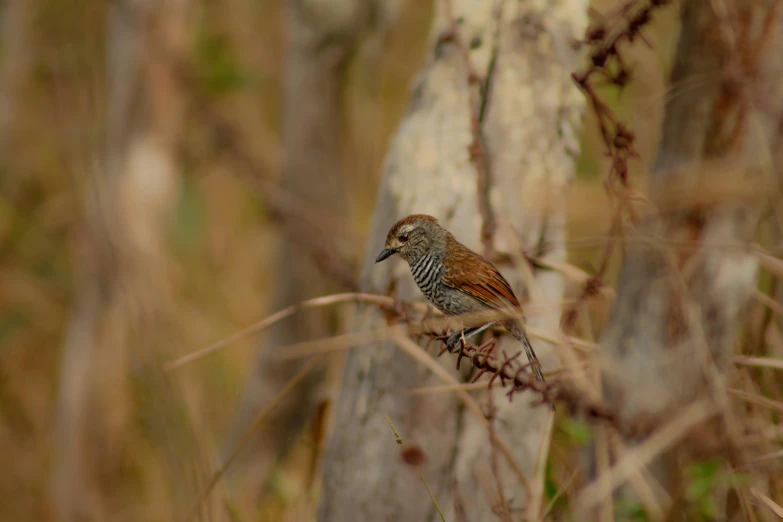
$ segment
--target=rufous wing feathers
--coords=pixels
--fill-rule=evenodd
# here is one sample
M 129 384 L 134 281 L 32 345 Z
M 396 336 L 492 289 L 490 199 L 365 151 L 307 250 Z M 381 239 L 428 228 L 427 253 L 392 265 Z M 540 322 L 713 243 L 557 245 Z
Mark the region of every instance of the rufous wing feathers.
M 443 283 L 474 297 L 492 308 L 503 308 L 510 306 L 520 307 L 520 305 L 509 284 L 492 263 L 460 244 L 456 244 L 451 253 L 454 258 L 447 264 L 448 268 L 443 275 Z

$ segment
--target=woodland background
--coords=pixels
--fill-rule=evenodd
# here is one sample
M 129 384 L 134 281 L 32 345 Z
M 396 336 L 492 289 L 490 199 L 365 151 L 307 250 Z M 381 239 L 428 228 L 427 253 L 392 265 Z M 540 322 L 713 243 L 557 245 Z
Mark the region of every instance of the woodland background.
M 202 359 L 173 368 L 166 363 L 227 338 L 299 300 L 362 288 L 359 276 L 389 144 L 409 106 L 415 77 L 435 53 L 430 28 L 437 6 L 430 1 L 368 2 L 342 12 L 338 2 L 306 11 L 305 3 L 262 0 L 69 1 L 61 0 L 7 0 L 0 5 L 0 470 L 0 520 L 172 520 L 191 519 L 291 521 L 314 520 L 318 509 L 322 458 L 339 393 L 345 350 L 338 350 L 279 402 L 275 398 L 307 359 L 282 360 L 277 348 L 349 330 L 356 310 L 350 303 L 297 315 L 262 335 L 244 335 Z M 739 457 L 721 449 L 677 456 L 679 484 L 662 503 L 607 496 L 590 516 L 597 520 L 773 520 L 783 517 L 780 416 L 783 411 L 781 311 L 777 280 L 783 273 L 776 219 L 759 219 L 752 238 L 764 252 L 753 298 L 741 312 L 736 351 L 759 360 L 732 365 L 728 378 L 736 392 L 723 403 L 746 453 Z M 600 132 L 594 106 L 587 104 L 573 157 L 576 172 L 565 188 L 566 236 L 565 297 L 584 306 L 571 334 L 595 343 L 607 324 L 624 248 L 606 249 L 619 233 L 613 163 Z M 629 77 L 596 86 L 596 94 L 635 136 L 626 179 L 634 194 L 646 195 L 650 170 L 660 144 L 665 104 L 686 85 L 668 85 L 680 31 L 679 6 L 658 7 L 638 38 L 620 46 Z M 596 438 L 591 422 L 563 407 L 555 418 L 539 516 L 555 520 L 579 520 L 579 487 L 589 482 L 590 459 L 579 455 Z M 767 192 L 731 178 L 767 216 L 777 216 L 780 199 L 769 205 Z M 427 495 L 414 470 L 402 460 L 399 468 L 380 468 Z M 593 0 L 589 7 L 618 25 L 617 6 L 648 3 Z M 498 519 L 522 520 L 520 493 L 515 504 L 495 509 Z M 243 435 L 270 403 L 276 407 L 249 436 Z M 245 445 L 223 475 L 214 476 L 239 443 Z M 580 299 L 592 275 L 606 287 Z M 586 51 L 571 73 L 590 67 Z M 694 444 L 723 448 L 708 436 Z M 382 442 L 396 453 L 392 430 Z M 483 402 L 483 390 L 469 392 Z

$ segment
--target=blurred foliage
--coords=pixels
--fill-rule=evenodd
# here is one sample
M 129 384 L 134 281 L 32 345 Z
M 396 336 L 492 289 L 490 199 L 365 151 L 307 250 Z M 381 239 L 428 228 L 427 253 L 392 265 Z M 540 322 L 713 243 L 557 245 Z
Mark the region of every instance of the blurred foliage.
M 211 33 L 209 27 L 204 27 L 196 31 L 196 38 L 194 56 L 194 63 L 197 68 L 196 75 L 203 84 L 204 89 L 213 97 L 219 97 L 228 95 L 239 89 L 250 87 L 252 83 L 247 72 L 242 70 L 234 58 L 235 54 L 231 51 L 226 37 Z
M 0 431 L 0 520 L 55 520 L 49 496 L 49 473 L 54 465 L 55 419 L 62 346 L 78 295 L 75 277 L 89 184 L 101 164 L 107 124 L 107 71 L 111 2 L 32 1 L 24 37 L 27 49 L 20 89 L 14 93 L 12 118 L 0 144 Z M 164 273 L 170 286 L 164 326 L 154 332 L 157 364 L 222 339 L 266 316 L 274 274 L 270 271 L 279 245 L 286 240 L 230 158 L 216 149 L 207 124 L 191 107 L 184 117 L 178 166 L 179 182 L 167 237 Z M 255 342 L 249 338 L 157 382 L 149 378 L 140 341 L 119 362 L 133 383 L 113 382 L 101 394 L 112 416 L 115 438 L 95 443 L 96 455 L 109 455 L 89 480 L 113 520 L 168 520 L 192 499 L 179 499 L 164 479 L 171 448 L 154 446 L 163 431 L 193 433 L 203 453 L 193 455 L 193 463 L 181 463 L 197 487 L 209 480 L 191 470 L 199 461 L 212 470 L 254 358 Z M 194 1 L 188 24 L 187 57 L 199 84 L 178 86 L 175 94 L 190 102 L 194 90 L 207 94 L 219 115 L 231 123 L 246 148 L 272 180 L 279 176 L 281 83 L 285 37 L 281 3 L 271 0 Z M 346 71 L 342 108 L 345 118 L 343 152 L 352 220 L 368 229 L 386 147 L 406 106 L 411 79 L 427 58 L 427 36 L 432 3 L 406 0 L 399 23 L 378 53 L 356 53 Z M 637 45 L 627 51 L 635 78 L 622 93 L 608 86 L 601 91 L 636 134 L 640 159 L 632 163 L 633 184 L 644 191 L 647 164 L 654 154 L 677 26 L 673 10 L 668 10 L 644 34 L 653 46 Z M 607 165 L 592 115 L 585 118 L 577 178 L 568 189 L 569 238 L 604 238 L 609 227 L 611 206 L 601 184 Z M 267 478 L 268 491 L 256 513 L 261 520 L 304 520 L 312 517 L 312 501 L 304 484 L 310 450 L 304 443 Z M 589 443 L 591 433 L 586 424 L 561 417 L 553 444 L 556 448 L 546 476 L 546 499 L 553 499 L 573 471 L 568 461 L 577 446 Z M 727 473 L 721 460 L 690 464 L 686 497 L 705 518 L 713 513 L 712 492 L 744 478 Z M 568 250 L 572 262 L 589 270 L 600 261 L 601 246 L 576 244 Z M 172 394 L 180 403 L 165 424 L 148 411 L 156 406 L 158 394 Z M 639 506 L 616 505 L 618 520 L 646 520 Z M 229 505 L 218 508 L 232 520 L 248 519 L 227 495 Z M 595 335 L 606 316 L 606 306 L 597 304 L 594 313 Z M 615 4 L 614 0 L 595 0 L 598 11 Z M 561 494 L 553 509 L 566 510 L 567 498 Z M 354 254 L 358 259 L 364 244 L 357 242 Z M 10 48 L 2 37 L 0 51 Z M 765 386 L 773 394 L 775 380 Z
M 558 426 L 566 435 L 571 442 L 576 445 L 590 443 L 592 436 L 592 430 L 589 425 L 582 421 L 567 418 L 563 418 Z
M 686 481 L 685 497 L 693 509 L 692 520 L 713 520 L 722 518 L 721 512 L 718 507 L 715 499 L 728 488 L 748 484 L 748 478 L 746 474 L 727 471 L 724 457 L 715 457 L 708 460 L 690 463 L 686 470 Z
M 615 500 L 614 505 L 615 512 L 618 522 L 648 522 L 649 518 L 642 505 L 636 500 L 623 497 L 620 497 Z
M 173 249 L 179 257 L 185 258 L 192 255 L 199 239 L 200 233 L 205 226 L 206 210 L 197 188 L 192 179 L 186 177 L 183 182 L 175 210 L 175 214 L 172 225 L 171 243 Z
M 29 53 L 22 69 L 21 88 L 15 93 L 13 126 L 2 131 L 0 167 L 0 361 L 0 463 L 6 471 L 0 478 L 0 520 L 52 520 L 49 474 L 53 467 L 60 353 L 78 294 L 74 275 L 80 256 L 79 243 L 91 178 L 99 174 L 106 141 L 108 106 L 108 47 L 112 31 L 134 23 L 126 3 L 45 1 L 26 4 L 29 11 L 24 37 Z M 269 313 L 270 270 L 283 237 L 232 160 L 214 146 L 214 132 L 192 104 L 192 93 L 210 99 L 217 114 L 232 125 L 241 143 L 272 180 L 279 175 L 281 82 L 284 64 L 284 20 L 280 1 L 227 0 L 189 3 L 186 58 L 196 83 L 175 87 L 187 108 L 181 143 L 181 176 L 167 234 L 167 266 L 163 267 L 171 285 L 166 327 L 149 333 L 145 344 L 168 347 L 154 356 L 160 363 L 236 332 Z M 152 379 L 138 350 L 116 360 L 130 376 L 130 385 L 116 380 L 99 401 L 112 407 L 121 432 L 94 446 L 97 455 L 112 455 L 93 469 L 100 475 L 87 477 L 96 498 L 113 518 L 167 520 L 193 499 L 181 499 L 162 483 L 171 449 L 155 445 L 183 429 L 195 435 L 206 455 L 193 455 L 193 470 L 201 459 L 213 470 L 220 444 L 226 435 L 254 359 L 255 340 L 247 339 L 172 376 L 171 386 Z M 423 62 L 431 4 L 409 1 L 401 16 L 405 27 L 396 27 L 377 56 L 356 54 L 345 81 L 346 145 L 360 153 L 348 155 L 346 170 L 353 180 L 349 201 L 366 227 L 371 210 L 386 144 L 405 108 L 410 80 Z M 309 447 L 287 460 L 269 478 L 270 491 L 259 508 L 270 520 L 301 519 L 303 486 L 296 469 L 308 469 Z M 153 412 L 164 395 L 176 395 L 182 407 L 163 423 Z M 165 49 L 153 49 L 150 60 L 166 58 Z M 240 519 L 238 507 L 229 518 Z M 3 54 L 0 69 L 10 59 Z

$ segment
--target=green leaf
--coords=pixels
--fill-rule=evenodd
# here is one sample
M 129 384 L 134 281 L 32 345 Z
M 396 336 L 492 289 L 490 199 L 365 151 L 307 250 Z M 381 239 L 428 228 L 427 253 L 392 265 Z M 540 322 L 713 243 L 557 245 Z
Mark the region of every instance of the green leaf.
M 703 480 L 694 480 L 689 483 L 686 489 L 686 499 L 692 502 L 698 501 L 707 497 L 716 485 L 714 481 L 702 479 Z
M 718 514 L 718 509 L 713 498 L 711 497 L 705 497 L 700 503 L 700 510 L 703 515 L 709 518 L 715 518 Z
M 646 512 L 641 504 L 636 500 L 628 498 L 617 498 L 614 504 L 616 520 L 619 522 L 647 522 L 649 519 Z
M 565 434 L 569 437 L 571 441 L 577 444 L 585 444 L 589 442 L 593 436 L 589 426 L 583 422 L 570 419 L 562 419 L 561 428 Z
M 710 478 L 715 479 L 723 467 L 724 463 L 724 459 L 719 456 L 704 461 L 692 464 L 689 468 L 689 472 L 693 477 L 700 478 Z

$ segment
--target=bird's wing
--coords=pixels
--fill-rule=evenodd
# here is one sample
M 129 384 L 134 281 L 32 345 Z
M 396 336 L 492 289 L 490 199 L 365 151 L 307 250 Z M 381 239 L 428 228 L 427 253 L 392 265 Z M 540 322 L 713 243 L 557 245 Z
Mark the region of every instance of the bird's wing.
M 444 263 L 447 267 L 443 275 L 443 283 L 476 298 L 487 306 L 494 308 L 503 308 L 511 305 L 516 307 L 520 305 L 509 284 L 492 263 L 460 244 L 455 242 L 450 251 L 450 263 Z

